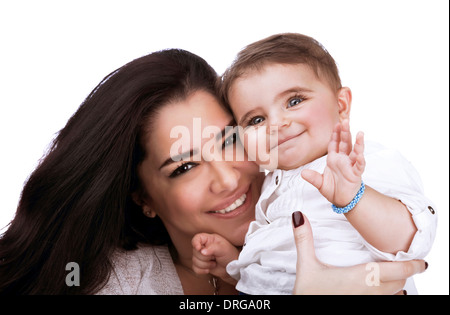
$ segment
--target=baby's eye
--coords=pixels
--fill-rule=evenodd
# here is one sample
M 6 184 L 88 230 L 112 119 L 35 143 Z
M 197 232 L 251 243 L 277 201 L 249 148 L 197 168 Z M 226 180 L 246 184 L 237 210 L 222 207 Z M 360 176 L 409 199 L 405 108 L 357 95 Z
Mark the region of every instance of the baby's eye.
M 256 116 L 256 117 L 250 119 L 249 124 L 250 125 L 255 125 L 259 124 L 264 121 L 264 118 L 260 116 Z
M 300 97 L 295 97 L 291 99 L 290 99 L 287 106 L 289 108 L 297 105 L 304 101 L 304 99 Z

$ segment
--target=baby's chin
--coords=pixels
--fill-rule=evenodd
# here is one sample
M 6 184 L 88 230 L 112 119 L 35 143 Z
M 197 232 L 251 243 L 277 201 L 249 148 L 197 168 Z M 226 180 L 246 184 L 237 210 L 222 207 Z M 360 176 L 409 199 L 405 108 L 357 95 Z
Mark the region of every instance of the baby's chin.
M 321 157 L 327 153 L 323 154 L 317 150 L 313 151 L 309 151 L 308 154 L 301 154 L 301 149 L 297 147 L 291 147 L 282 150 L 280 149 L 277 156 L 273 155 L 277 161 L 277 169 L 286 170 L 292 170 L 308 164 Z M 271 156 L 272 159 L 272 153 Z
M 291 170 L 296 169 L 305 164 L 300 162 L 295 162 L 289 163 L 290 162 L 286 163 L 279 163 L 277 167 L 277 169 L 284 170 Z
M 256 163 L 260 166 L 260 170 L 268 171 L 270 172 L 276 169 L 285 170 L 291 170 L 296 169 L 299 167 L 308 163 L 295 157 L 284 157 L 274 156 L 270 155 L 270 160 L 267 159 L 262 161 L 257 159 Z

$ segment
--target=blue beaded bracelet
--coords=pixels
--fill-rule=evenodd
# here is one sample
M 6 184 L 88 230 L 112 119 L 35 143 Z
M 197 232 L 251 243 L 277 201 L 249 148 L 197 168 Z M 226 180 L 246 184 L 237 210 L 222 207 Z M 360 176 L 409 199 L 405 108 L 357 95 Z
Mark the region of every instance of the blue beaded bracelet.
M 354 208 L 357 204 L 362 196 L 365 190 L 365 186 L 364 182 L 361 182 L 361 186 L 355 197 L 353 199 L 348 205 L 342 208 L 340 208 L 336 206 L 333 204 L 331 205 L 334 212 L 338 214 L 344 214 L 348 212 Z

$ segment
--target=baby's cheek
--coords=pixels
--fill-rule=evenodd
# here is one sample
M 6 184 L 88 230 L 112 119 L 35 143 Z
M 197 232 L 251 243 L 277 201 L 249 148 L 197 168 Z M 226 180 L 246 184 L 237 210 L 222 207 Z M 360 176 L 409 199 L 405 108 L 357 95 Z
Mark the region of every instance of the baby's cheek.
M 276 165 L 278 160 L 278 153 L 277 149 L 272 150 L 269 148 L 276 147 L 277 139 L 272 138 L 267 135 L 265 126 L 260 127 L 248 129 L 244 132 L 242 140 L 245 150 L 247 153 L 249 161 L 255 161 L 259 165 L 270 170 L 271 166 L 269 165 Z

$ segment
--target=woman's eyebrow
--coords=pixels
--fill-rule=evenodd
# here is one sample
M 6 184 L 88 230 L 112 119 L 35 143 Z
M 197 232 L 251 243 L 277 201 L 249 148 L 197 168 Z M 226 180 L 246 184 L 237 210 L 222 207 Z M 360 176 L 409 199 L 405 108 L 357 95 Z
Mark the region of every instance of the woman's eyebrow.
M 237 125 L 234 119 L 231 119 L 229 123 L 222 129 L 220 133 L 219 133 L 215 136 L 216 140 L 217 141 L 218 141 L 224 138 L 226 134 L 227 131 L 229 131 L 229 128 L 226 127 L 235 127 Z
M 245 114 L 244 113 L 243 117 L 240 119 L 239 124 L 241 127 L 245 121 L 248 120 L 249 117 L 253 116 L 253 115 L 257 110 L 258 109 L 253 109 L 251 110 Z
M 164 167 L 173 163 L 178 162 L 182 160 L 186 160 L 187 158 L 191 158 L 195 155 L 198 154 L 199 150 L 197 149 L 192 149 L 188 152 L 186 152 L 170 157 L 163 162 L 159 169 L 159 170 Z M 220 133 L 218 133 L 215 137 L 217 141 L 222 140 L 225 135 L 225 134 L 228 130 L 227 126 L 228 127 L 235 127 L 236 123 L 234 119 L 231 119 L 229 123 L 222 129 Z
M 160 167 L 159 170 L 164 167 L 173 163 L 180 162 L 178 161 L 184 160 L 189 157 L 190 158 L 198 153 L 198 149 L 192 149 L 188 152 L 186 152 L 167 158 Z

